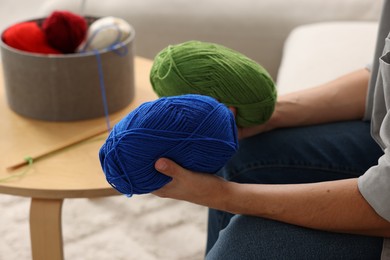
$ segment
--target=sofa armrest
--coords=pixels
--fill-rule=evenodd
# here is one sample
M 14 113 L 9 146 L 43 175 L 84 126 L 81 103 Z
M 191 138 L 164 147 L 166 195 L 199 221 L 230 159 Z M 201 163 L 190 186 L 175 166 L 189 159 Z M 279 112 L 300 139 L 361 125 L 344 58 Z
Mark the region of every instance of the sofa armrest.
M 277 85 L 279 94 L 296 91 L 321 84 L 334 79 L 349 72 L 366 67 L 368 64 L 372 63 L 374 53 L 378 24 L 375 22 L 332 22 L 328 23 L 320 23 L 300 26 L 293 30 L 286 41 L 284 48 L 284 53 L 278 75 Z
M 108 1 L 94 0 L 86 0 L 85 14 L 89 15 L 104 16 L 110 15 L 120 17 L 126 20 L 134 26 L 136 33 L 136 54 L 148 58 L 154 58 L 157 52 L 169 45 L 190 40 L 198 40 L 219 43 L 243 53 L 263 65 L 275 79 L 282 55 L 283 44 L 289 32 L 295 27 L 304 24 L 322 21 L 339 20 L 376 20 L 379 15 L 382 0 L 331 0 L 327 1 L 317 0 L 244 0 L 238 1 L 214 0 L 210 1 L 202 0 L 198 1 L 182 0 L 112 0 Z M 80 12 L 81 0 L 47 0 L 40 10 L 46 15 L 52 11 L 58 9 Z

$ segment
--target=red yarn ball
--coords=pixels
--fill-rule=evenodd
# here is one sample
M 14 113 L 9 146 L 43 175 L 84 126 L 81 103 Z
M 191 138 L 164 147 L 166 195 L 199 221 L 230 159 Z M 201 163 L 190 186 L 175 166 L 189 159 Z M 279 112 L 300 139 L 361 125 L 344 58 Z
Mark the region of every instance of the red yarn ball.
M 82 17 L 73 13 L 66 11 L 54 11 L 50 16 L 45 19 L 42 25 L 42 28 L 45 34 L 49 44 L 54 48 L 64 53 L 74 53 L 79 45 L 80 45 L 86 36 L 88 26 L 86 20 Z
M 14 25 L 6 29 L 3 34 L 3 42 L 10 46 L 19 50 L 36 53 L 45 54 L 60 54 L 60 52 L 52 47 L 48 44 L 44 33 L 41 29 L 36 22 L 23 22 Z

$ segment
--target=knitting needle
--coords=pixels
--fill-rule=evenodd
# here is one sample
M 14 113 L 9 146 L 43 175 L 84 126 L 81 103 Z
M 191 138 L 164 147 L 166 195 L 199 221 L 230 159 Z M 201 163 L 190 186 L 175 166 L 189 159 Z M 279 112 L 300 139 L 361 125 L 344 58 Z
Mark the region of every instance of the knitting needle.
M 89 139 L 100 135 L 109 132 L 107 128 L 105 127 L 104 129 L 100 129 L 98 130 L 94 133 L 90 135 L 78 138 L 74 140 L 69 141 L 66 143 L 52 149 L 48 151 L 45 151 L 41 153 L 32 156 L 28 156 L 29 160 L 33 160 L 34 162 L 44 157 L 59 151 L 77 144 Z M 29 162 L 28 160 L 24 160 L 9 166 L 6 168 L 8 171 L 12 171 L 28 164 Z

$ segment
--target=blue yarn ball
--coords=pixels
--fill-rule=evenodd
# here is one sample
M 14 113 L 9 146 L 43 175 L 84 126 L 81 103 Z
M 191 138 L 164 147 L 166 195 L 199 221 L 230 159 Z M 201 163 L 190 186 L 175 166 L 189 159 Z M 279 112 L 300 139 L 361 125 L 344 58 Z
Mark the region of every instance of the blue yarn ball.
M 162 174 L 155 170 L 154 165 L 157 159 L 163 157 L 171 159 L 183 167 L 197 172 L 214 173 L 223 167 L 238 149 L 237 130 L 233 114 L 227 107 L 213 98 L 206 96 L 194 94 L 166 97 L 144 103 L 130 113 L 115 125 L 99 152 L 99 159 L 107 180 L 116 190 L 129 196 L 153 192 L 171 181 L 171 177 Z

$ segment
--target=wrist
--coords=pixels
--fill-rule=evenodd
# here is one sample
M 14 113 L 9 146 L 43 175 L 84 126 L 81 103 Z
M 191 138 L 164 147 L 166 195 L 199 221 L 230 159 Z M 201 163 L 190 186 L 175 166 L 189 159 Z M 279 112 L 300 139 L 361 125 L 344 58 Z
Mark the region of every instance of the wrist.
M 277 100 L 273 114 L 268 123 L 267 122 L 269 130 L 286 127 L 287 118 L 289 117 L 289 111 L 291 111 L 293 103 L 296 101 L 292 101 L 282 97 Z
M 227 182 L 226 188 L 224 192 L 224 201 L 222 210 L 233 214 L 250 215 L 262 216 L 265 214 L 264 209 L 264 204 L 262 200 L 258 195 L 259 189 L 258 191 L 259 185 L 257 184 L 245 184 L 233 182 Z

